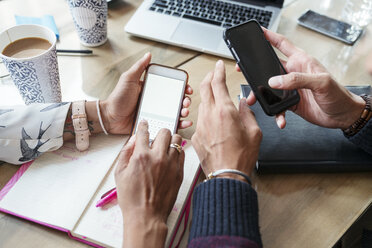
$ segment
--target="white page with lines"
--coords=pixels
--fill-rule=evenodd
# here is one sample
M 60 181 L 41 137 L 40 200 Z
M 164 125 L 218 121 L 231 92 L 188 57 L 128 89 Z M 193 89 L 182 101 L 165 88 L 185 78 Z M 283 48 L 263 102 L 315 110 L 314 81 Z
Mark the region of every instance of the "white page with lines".
M 115 187 L 114 174 L 114 168 L 112 168 L 109 176 L 95 196 L 89 207 L 83 215 L 77 226 L 73 231 L 73 235 L 81 238 L 101 245 L 107 247 L 121 247 L 123 235 L 123 227 L 121 210 L 117 203 L 117 199 L 100 208 L 96 208 L 95 206 L 97 202 L 103 194 L 114 187 Z M 186 145 L 185 150 L 184 178 L 177 197 L 175 205 L 167 221 L 168 231 L 167 242 L 169 242 L 174 228 L 177 223 L 191 187 L 196 177 L 199 167 L 199 160 L 195 151 L 191 145 Z
M 36 159 L 33 163 L 8 193 L 0 202 L 0 207 L 21 216 L 69 230 L 73 228 L 109 170 L 128 137 L 126 136 L 115 136 L 98 135 L 90 137 L 90 148 L 85 152 L 80 152 L 76 150 L 74 142 L 65 142 L 64 146 L 55 151 L 46 153 Z

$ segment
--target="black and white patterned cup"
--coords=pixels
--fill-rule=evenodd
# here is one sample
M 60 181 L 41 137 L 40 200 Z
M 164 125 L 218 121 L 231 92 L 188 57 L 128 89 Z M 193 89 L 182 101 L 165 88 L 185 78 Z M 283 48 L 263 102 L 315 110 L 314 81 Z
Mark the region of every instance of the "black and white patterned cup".
M 67 0 L 74 21 L 75 27 L 78 33 L 81 42 L 84 46 L 93 47 L 99 46 L 103 44 L 107 41 L 107 0 Z
M 58 66 L 56 51 L 56 37 L 53 31 L 43 26 L 37 25 L 20 25 L 9 28 L 0 34 L 0 56 L 12 79 L 15 85 L 18 89 L 25 103 L 25 104 L 38 103 L 61 102 L 61 91 Z M 17 40 L 31 37 L 41 38 L 47 40 L 51 45 L 51 47 L 39 55 L 25 58 L 15 58 L 6 56 L 2 53 L 9 44 Z

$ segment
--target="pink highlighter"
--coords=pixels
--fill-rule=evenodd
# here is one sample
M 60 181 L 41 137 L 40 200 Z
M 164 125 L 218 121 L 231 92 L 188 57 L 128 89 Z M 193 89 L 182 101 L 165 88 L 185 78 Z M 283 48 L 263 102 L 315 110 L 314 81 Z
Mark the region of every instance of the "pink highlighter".
M 97 202 L 96 206 L 97 208 L 105 205 L 111 201 L 117 198 L 117 192 L 116 188 L 114 188 L 110 190 L 103 195 L 102 195 L 101 199 Z
M 101 199 L 97 202 L 96 207 L 101 207 L 105 205 L 113 200 L 117 198 L 117 192 L 116 188 L 113 188 L 101 196 Z M 185 141 L 184 139 L 181 144 L 182 147 L 184 147 L 187 143 L 186 139 Z

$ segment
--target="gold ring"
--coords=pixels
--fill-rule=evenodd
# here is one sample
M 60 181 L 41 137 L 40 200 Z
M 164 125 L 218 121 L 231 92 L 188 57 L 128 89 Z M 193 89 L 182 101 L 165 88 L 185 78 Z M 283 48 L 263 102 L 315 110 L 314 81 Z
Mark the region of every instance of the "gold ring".
M 173 144 L 170 144 L 170 148 L 174 148 L 179 152 L 177 153 L 181 153 L 182 149 L 182 148 L 179 144 L 175 143 L 171 143 Z

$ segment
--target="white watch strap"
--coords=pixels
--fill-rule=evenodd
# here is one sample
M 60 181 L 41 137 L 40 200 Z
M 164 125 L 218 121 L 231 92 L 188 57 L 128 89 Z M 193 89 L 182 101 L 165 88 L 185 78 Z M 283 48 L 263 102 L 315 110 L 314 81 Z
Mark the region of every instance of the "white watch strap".
M 88 149 L 89 145 L 89 138 L 90 132 L 88 127 L 87 118 L 85 110 L 85 101 L 78 101 L 72 103 L 72 120 L 74 128 L 76 143 L 76 148 L 80 151 L 84 151 Z

